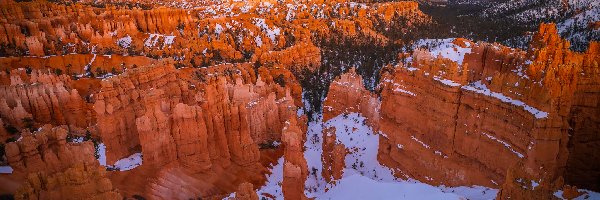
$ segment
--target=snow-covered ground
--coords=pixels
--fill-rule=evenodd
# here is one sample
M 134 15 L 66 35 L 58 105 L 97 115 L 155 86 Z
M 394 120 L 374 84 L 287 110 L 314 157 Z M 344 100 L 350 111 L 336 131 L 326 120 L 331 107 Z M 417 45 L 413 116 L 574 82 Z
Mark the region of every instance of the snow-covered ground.
M 320 115 L 314 118 L 318 120 L 309 122 L 305 147 L 305 159 L 307 160 L 309 175 L 305 184 L 305 193 L 307 197 L 318 199 L 342 199 L 346 200 L 359 199 L 489 199 L 494 199 L 497 193 L 496 189 L 478 186 L 468 187 L 455 187 L 433 186 L 414 180 L 401 180 L 394 177 L 392 170 L 379 164 L 377 157 L 379 142 L 379 133 L 374 133 L 371 127 L 366 124 L 366 118 L 356 113 L 341 115 L 326 122 L 322 121 Z M 322 167 L 322 131 L 324 127 L 335 127 L 337 142 L 345 145 L 350 151 L 345 160 L 346 167 L 343 174 L 343 178 L 332 184 L 327 184 L 321 175 Z M 272 174 L 267 176 L 267 183 L 256 192 L 262 197 L 269 199 L 264 193 L 272 194 L 277 199 L 283 199 L 281 184 L 283 177 L 283 168 L 284 158 L 280 158 L 277 164 L 271 167 Z
M 587 194 L 582 195 L 572 200 L 587 200 L 585 199 L 591 200 L 595 200 L 600 199 L 600 193 L 588 190 L 582 189 L 578 189 L 579 192 L 586 192 Z M 566 199 L 562 197 L 563 191 L 561 190 L 559 190 L 554 193 L 555 198 L 556 197 L 564 200 Z
M 102 143 L 100 143 L 97 148 L 98 158 L 98 160 L 101 166 L 104 166 L 108 168 L 113 169 L 120 171 L 127 171 L 135 168 L 142 165 L 143 161 L 142 157 L 143 159 L 142 153 L 135 153 L 125 158 L 119 160 L 114 163 L 114 165 L 107 165 L 106 156 L 106 146 Z
M 283 194 L 281 185 L 283 181 L 283 172 L 284 158 L 282 157 L 277 160 L 278 161 L 276 165 L 272 166 L 270 175 L 268 175 L 266 184 L 260 188 L 257 192 L 259 199 L 264 199 L 262 198 L 270 199 L 264 194 L 269 194 L 275 197 L 275 200 L 283 200 Z
M 437 57 L 438 55 L 444 58 L 450 59 L 455 62 L 459 65 L 462 65 L 465 55 L 471 53 L 470 43 L 465 43 L 466 47 L 467 48 L 463 48 L 453 43 L 456 38 L 449 38 L 445 39 L 423 39 L 416 41 L 413 48 L 422 48 L 426 49 L 430 52 L 432 56 Z

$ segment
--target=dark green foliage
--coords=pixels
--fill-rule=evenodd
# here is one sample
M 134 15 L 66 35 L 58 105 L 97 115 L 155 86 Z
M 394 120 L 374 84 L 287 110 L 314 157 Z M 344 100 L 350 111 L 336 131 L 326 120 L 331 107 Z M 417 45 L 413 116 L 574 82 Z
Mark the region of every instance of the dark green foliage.
M 35 122 L 32 118 L 28 117 L 24 118 L 23 117 L 22 121 L 24 125 L 24 127 L 30 130 L 33 130 L 35 123 Z
M 274 82 L 278 84 L 282 87 L 285 87 L 286 85 L 285 79 L 283 74 L 282 74 L 278 75 L 278 76 L 274 78 Z
M 276 141 L 269 140 L 269 141 L 264 142 L 259 144 L 259 149 L 277 149 L 278 147 L 279 146 L 275 144 Z
M 31 66 L 26 66 L 25 69 L 27 74 L 30 75 L 32 73 L 33 69 L 32 70 Z
M 140 195 L 133 195 L 132 198 L 138 200 L 144 200 L 147 198 L 145 198 Z
M 15 142 L 18 140 L 13 137 L 11 137 L 7 139 L 6 142 L 7 143 Z
M 63 71 L 62 70 L 57 68 L 57 69 L 54 70 L 54 73 L 59 76 L 63 74 Z
M 9 134 L 14 135 L 20 132 L 19 131 L 16 127 L 15 127 L 9 124 L 6 124 L 5 127 L 4 127 Z

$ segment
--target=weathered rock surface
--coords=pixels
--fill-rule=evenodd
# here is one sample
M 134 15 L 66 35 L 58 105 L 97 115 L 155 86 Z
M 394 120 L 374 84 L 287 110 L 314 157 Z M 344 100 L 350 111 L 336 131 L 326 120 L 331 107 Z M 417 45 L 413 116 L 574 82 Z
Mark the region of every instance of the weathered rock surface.
M 23 70 L 13 70 L 10 75 L 11 85 L 0 85 L 0 116 L 4 119 L 6 123 L 20 129 L 25 128 L 36 128 L 38 124 L 66 125 L 84 128 L 88 127 L 91 123 L 91 115 L 86 103 L 77 90 L 71 87 L 72 82 L 70 78 L 64 75 L 58 76 L 52 73 L 38 70 L 33 70 L 30 75 L 26 75 Z M 3 73 L 1 76 L 6 79 L 9 75 Z M 29 118 L 31 122 L 28 124 L 23 120 Z
M 597 66 L 598 61 L 597 44 L 593 42 L 586 53 L 570 52 L 568 44 L 557 35 L 555 25 L 542 25 L 531 44 L 533 50 L 527 52 L 500 46 L 496 44 L 474 43 L 460 39 L 452 40 L 453 52 L 465 47 L 469 49 L 462 63 L 441 56 L 433 55 L 426 50 L 416 50 L 412 55 L 412 61 L 405 65 L 401 64 L 383 75 L 379 87 L 381 102 L 379 115 L 372 115 L 372 107 L 379 108 L 377 100 L 364 110 L 364 103 L 373 101 L 362 85 L 361 81 L 348 81 L 354 74 L 353 70 L 333 82 L 324 106 L 324 119 L 350 112 L 364 112 L 372 126 L 382 132 L 380 142 L 378 158 L 381 163 L 395 170 L 398 177 L 413 178 L 430 184 L 459 185 L 480 185 L 503 188 L 498 198 L 526 198 L 551 197 L 553 192 L 561 188 L 563 183 L 561 176 L 574 178 L 581 177 L 583 172 L 591 176 L 577 180 L 582 184 L 594 187 L 592 167 L 598 165 L 594 159 L 583 159 L 582 154 L 592 157 L 597 150 L 594 142 L 583 144 L 583 141 L 594 141 L 597 130 L 591 130 L 596 119 L 598 98 L 594 89 L 598 82 Z M 336 174 L 335 169 L 323 174 Z M 590 125 L 585 128 L 577 123 Z
M 97 164 L 86 164 L 80 163 L 66 170 L 52 174 L 41 172 L 30 173 L 22 188 L 19 189 L 15 195 L 15 199 L 76 199 L 119 200 L 123 198 L 113 186 L 110 180 L 105 177 L 106 170 Z
M 323 152 L 322 156 L 323 166 L 322 177 L 329 183 L 333 181 L 341 179 L 343 174 L 343 171 L 345 167 L 345 158 L 348 151 L 345 146 L 345 145 L 337 143 L 336 138 L 335 131 L 336 133 L 335 127 L 331 127 L 323 130 Z
M 33 133 L 23 133 L 18 141 L 6 144 L 6 157 L 11 167 L 18 172 L 28 173 L 43 172 L 50 174 L 63 171 L 68 168 L 80 163 L 85 163 L 90 164 L 99 162 L 94 157 L 95 149 L 92 142 L 72 143 L 67 143 L 66 139 L 68 132 L 65 126 L 57 127 L 46 125 L 39 130 Z
M 326 121 L 339 115 L 345 113 L 349 113 L 356 112 L 361 113 L 369 120 L 373 119 L 374 120 L 378 119 L 380 111 L 379 109 L 380 103 L 375 94 L 373 94 L 366 89 L 363 84 L 362 77 L 356 73 L 354 68 L 351 68 L 348 73 L 343 74 L 333 82 L 330 86 L 327 98 L 325 99 L 323 109 L 323 121 Z
M 258 196 L 254 190 L 253 189 L 253 185 L 250 183 L 244 183 L 240 184 L 237 191 L 236 190 L 236 195 L 235 200 L 258 200 Z
M 282 140 L 285 147 L 284 154 L 283 180 L 282 185 L 283 194 L 285 199 L 300 200 L 307 199 L 304 193 L 304 184 L 308 175 L 307 164 L 303 152 L 303 148 L 305 133 L 299 128 L 298 121 L 294 117 L 287 121 L 282 134 Z

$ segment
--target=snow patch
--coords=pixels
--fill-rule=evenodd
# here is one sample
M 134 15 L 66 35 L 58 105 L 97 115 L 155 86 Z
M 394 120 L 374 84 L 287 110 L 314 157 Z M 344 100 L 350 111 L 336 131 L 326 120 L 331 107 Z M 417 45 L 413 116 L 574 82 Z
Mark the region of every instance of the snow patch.
M 116 169 L 120 171 L 127 171 L 135 168 L 142 165 L 142 153 L 136 153 L 129 156 L 129 157 L 118 160 L 113 166 L 114 169 Z
M 481 132 L 481 134 L 487 136 L 489 139 L 494 140 L 499 143 L 502 144 L 508 149 L 515 154 L 520 158 L 524 158 L 524 155 L 513 149 L 510 144 L 491 135 L 484 132 Z
M 541 119 L 549 117 L 548 116 L 548 112 L 544 112 L 526 104 L 523 102 L 519 100 L 515 100 L 502 94 L 502 93 L 493 92 L 488 89 L 487 86 L 480 81 L 477 81 L 472 83 L 468 85 L 463 86 L 462 89 L 470 91 L 499 99 L 503 102 L 512 104 L 520 107 L 534 115 L 537 119 Z
M 274 167 L 272 165 L 271 174 L 267 176 L 267 180 L 265 185 L 260 188 L 257 192 L 259 199 L 265 198 L 270 199 L 264 194 L 269 194 L 275 197 L 275 200 L 283 200 L 283 194 L 281 185 L 283 180 L 283 172 L 284 158 L 283 157 L 279 158 L 277 163 Z
M 323 195 L 316 199 L 337 199 L 352 200 L 375 199 L 383 200 L 412 199 L 461 199 L 461 197 L 455 194 L 442 192 L 438 188 L 422 183 L 398 182 L 379 182 L 358 174 L 354 174 L 338 181 L 337 185 L 329 190 Z
M 129 48 L 131 46 L 132 40 L 131 36 L 128 35 L 124 37 L 117 40 L 117 45 L 123 48 Z
M 422 39 L 415 42 L 415 48 L 425 48 L 434 56 L 440 56 L 444 58 L 449 59 L 458 64 L 459 66 L 462 65 L 465 55 L 471 53 L 470 43 L 466 43 L 467 48 L 463 48 L 453 43 L 456 38 L 449 38 L 445 39 Z
M 11 166 L 0 166 L 0 174 L 12 174 L 13 172 L 13 170 Z

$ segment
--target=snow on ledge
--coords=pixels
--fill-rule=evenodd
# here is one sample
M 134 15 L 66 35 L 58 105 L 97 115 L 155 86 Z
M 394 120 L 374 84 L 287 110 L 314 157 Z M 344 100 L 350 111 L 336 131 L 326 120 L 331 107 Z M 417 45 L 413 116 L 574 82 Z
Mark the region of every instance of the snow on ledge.
M 135 168 L 142 165 L 142 153 L 135 153 L 126 158 L 119 160 L 114 164 L 114 168 L 120 171 L 127 171 Z
M 480 133 L 486 136 L 490 139 L 502 144 L 508 149 L 515 154 L 520 158 L 524 158 L 524 155 L 513 149 L 510 144 L 491 135 L 484 132 Z
M 120 171 L 127 171 L 135 168 L 142 165 L 142 160 L 143 162 L 142 156 L 143 158 L 142 153 L 136 153 L 129 156 L 125 158 L 119 160 L 113 165 L 107 165 L 106 156 L 106 146 L 102 143 L 100 143 L 97 148 L 98 160 L 101 166 L 102 166 L 106 167 L 110 169 L 114 169 Z
M 406 88 L 406 86 L 395 83 L 394 84 L 393 86 L 396 88 L 392 91 L 396 92 L 400 92 L 413 96 L 417 96 L 416 94 L 410 91 L 403 89 L 401 88 Z
M 416 42 L 415 45 L 416 47 L 427 48 L 431 55 L 435 57 L 440 56 L 444 58 L 449 59 L 458 64 L 459 66 L 462 65 L 465 55 L 471 53 L 470 43 L 466 43 L 467 48 L 463 48 L 453 43 L 456 38 L 449 38 L 445 39 L 423 39 Z
M 503 102 L 512 104 L 520 107 L 534 115 L 537 119 L 541 119 L 546 118 L 548 117 L 548 113 L 537 109 L 533 107 L 528 105 L 521 101 L 512 99 L 512 98 L 506 96 L 501 93 L 493 92 L 488 89 L 487 86 L 480 81 L 478 81 L 461 87 L 462 89 L 478 93 L 496 98 L 502 101 Z
M 594 199 L 600 199 L 600 193 L 589 190 L 583 189 L 578 189 L 579 192 L 585 192 L 587 193 L 573 199 L 573 200 L 577 200 Z M 553 195 L 558 198 L 563 200 L 567 200 L 561 195 L 563 195 L 563 191 L 561 190 L 559 190 L 555 192 L 554 191 Z
M 446 85 L 453 87 L 458 87 L 462 85 L 460 84 L 448 79 L 444 79 L 437 76 L 434 76 L 433 79 Z

